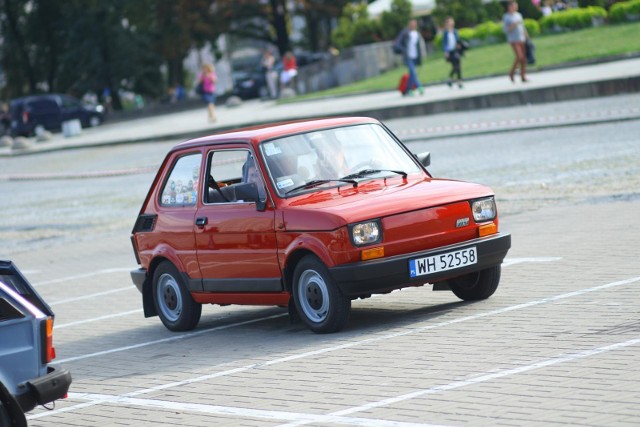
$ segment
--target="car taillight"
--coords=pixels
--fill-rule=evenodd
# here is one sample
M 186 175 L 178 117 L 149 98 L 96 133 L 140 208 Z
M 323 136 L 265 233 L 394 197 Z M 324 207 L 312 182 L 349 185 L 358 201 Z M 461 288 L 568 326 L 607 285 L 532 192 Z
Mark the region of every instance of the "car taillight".
M 46 364 L 52 361 L 56 356 L 55 349 L 53 346 L 53 317 L 48 317 L 42 321 L 41 333 L 42 341 L 42 363 Z
M 23 123 L 28 123 L 29 119 L 29 113 L 26 111 L 25 110 L 22 114 L 22 119 Z

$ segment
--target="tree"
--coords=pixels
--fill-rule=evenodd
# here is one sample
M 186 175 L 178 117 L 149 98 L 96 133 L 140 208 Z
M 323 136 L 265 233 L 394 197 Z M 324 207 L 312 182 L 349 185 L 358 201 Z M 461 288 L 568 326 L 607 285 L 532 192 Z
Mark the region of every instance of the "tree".
M 412 4 L 410 0 L 393 0 L 390 11 L 384 11 L 381 16 L 381 25 L 382 35 L 385 40 L 391 40 L 395 38 L 402 29 L 406 27 L 408 22 L 412 16 Z
M 482 2 L 482 0 L 436 0 L 437 5 L 433 13 L 434 16 L 442 25 L 447 16 L 452 16 L 456 22 L 457 27 L 471 27 L 486 20 L 487 18 L 487 14 Z
M 332 40 L 335 45 L 340 48 L 345 48 L 355 45 L 375 42 L 382 40 L 381 30 L 379 21 L 371 20 L 368 15 L 367 7 L 366 3 L 353 4 L 348 2 L 344 7 L 338 25 L 332 32 Z
M 239 37 L 260 40 L 276 45 L 281 55 L 291 49 L 289 37 L 289 13 L 286 0 L 270 0 L 266 1 L 256 0 L 216 0 L 213 7 L 213 25 L 222 33 L 228 33 Z
M 305 23 L 306 47 L 313 51 L 325 51 L 331 47 L 331 32 L 333 24 L 340 16 L 344 6 L 349 0 L 340 0 L 328 2 L 323 0 L 300 0 L 297 2 L 298 8 L 296 12 L 305 17 Z

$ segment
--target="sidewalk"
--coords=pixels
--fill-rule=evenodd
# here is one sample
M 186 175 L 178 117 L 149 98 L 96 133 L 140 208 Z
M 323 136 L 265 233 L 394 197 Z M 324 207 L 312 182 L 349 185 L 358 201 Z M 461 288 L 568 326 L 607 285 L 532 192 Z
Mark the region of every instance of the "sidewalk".
M 218 123 L 208 123 L 206 109 L 184 111 L 143 119 L 108 124 L 92 129 L 85 129 L 81 135 L 69 139 L 58 133 L 49 141 L 37 143 L 25 150 L 12 150 L 8 148 L 0 148 L 0 157 L 95 146 L 166 140 L 183 140 L 239 127 L 272 122 L 317 117 L 348 115 L 361 115 L 375 117 L 382 120 L 405 117 L 435 114 L 452 111 L 461 111 L 570 100 L 618 94 L 640 92 L 640 58 L 635 58 L 594 65 L 531 73 L 529 83 L 511 83 L 506 76 L 473 80 L 466 83 L 464 89 L 450 88 L 445 84 L 427 87 L 423 96 L 403 97 L 396 91 L 383 92 L 296 102 L 279 105 L 272 101 L 248 101 L 235 108 L 218 107 Z M 637 104 L 629 107 L 640 107 L 640 95 Z

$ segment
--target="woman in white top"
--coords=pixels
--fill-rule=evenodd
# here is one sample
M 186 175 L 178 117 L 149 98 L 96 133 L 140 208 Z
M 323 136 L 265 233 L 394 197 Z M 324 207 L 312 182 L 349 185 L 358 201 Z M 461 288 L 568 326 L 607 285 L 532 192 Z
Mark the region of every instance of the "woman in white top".
M 503 30 L 506 34 L 507 40 L 511 45 L 515 55 L 515 59 L 508 75 L 513 83 L 516 69 L 520 66 L 520 73 L 523 82 L 527 82 L 526 73 L 526 57 L 525 42 L 528 35 L 524 23 L 522 15 L 518 11 L 518 5 L 516 1 L 510 1 L 507 5 L 507 10 L 503 17 Z

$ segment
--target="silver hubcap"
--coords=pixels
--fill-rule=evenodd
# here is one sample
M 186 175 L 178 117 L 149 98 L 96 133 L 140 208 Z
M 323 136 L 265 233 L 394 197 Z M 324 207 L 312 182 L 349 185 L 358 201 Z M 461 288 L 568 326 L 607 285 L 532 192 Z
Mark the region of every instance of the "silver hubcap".
M 99 118 L 94 116 L 90 118 L 90 125 L 91 127 L 95 127 L 99 125 L 100 125 L 100 120 Z
M 180 291 L 179 286 L 174 277 L 169 274 L 164 274 L 158 279 L 157 296 L 158 305 L 165 319 L 174 322 L 178 320 L 183 309 L 183 303 Z
M 327 318 L 329 307 L 329 296 L 326 284 L 322 276 L 313 270 L 305 270 L 301 276 L 298 285 L 299 303 L 306 317 L 314 322 L 319 323 Z

